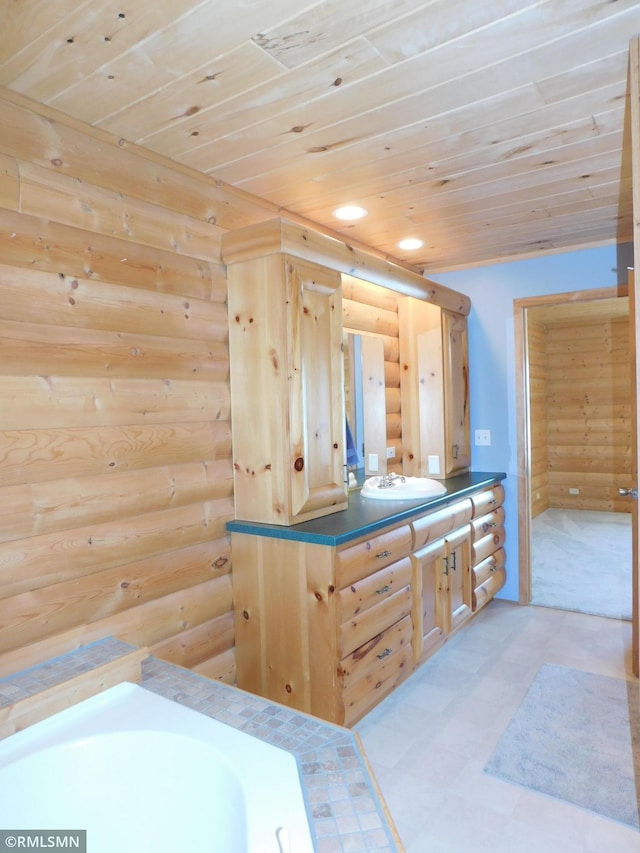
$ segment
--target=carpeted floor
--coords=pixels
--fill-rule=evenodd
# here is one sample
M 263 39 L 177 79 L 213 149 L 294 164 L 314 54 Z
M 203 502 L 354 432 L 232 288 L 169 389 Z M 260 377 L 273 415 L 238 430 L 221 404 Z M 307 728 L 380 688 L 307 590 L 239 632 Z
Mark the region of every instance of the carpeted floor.
M 593 674 L 558 665 L 544 664 L 539 670 L 530 688 L 500 740 L 485 769 L 490 774 L 569 802 L 635 828 L 639 828 L 640 744 L 639 690 L 637 682 Z
M 531 560 L 532 604 L 627 620 L 631 619 L 631 514 L 579 510 L 549 509 L 532 520 L 531 535 Z

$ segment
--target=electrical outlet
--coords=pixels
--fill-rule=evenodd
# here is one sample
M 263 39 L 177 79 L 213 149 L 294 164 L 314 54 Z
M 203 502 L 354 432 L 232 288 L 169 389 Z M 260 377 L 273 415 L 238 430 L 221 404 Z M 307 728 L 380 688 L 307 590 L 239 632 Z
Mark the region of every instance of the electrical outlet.
M 387 447 L 386 452 L 386 457 L 387 459 L 391 459 L 395 458 L 395 447 L 391 446 L 392 447 Z
M 568 490 L 570 495 L 579 495 L 580 492 L 579 488 L 569 488 L 569 490 Z
M 486 429 L 482 430 L 475 430 L 475 446 L 487 446 L 491 445 L 491 431 Z
M 429 455 L 428 458 L 428 473 L 436 475 L 440 473 L 440 459 L 438 455 Z

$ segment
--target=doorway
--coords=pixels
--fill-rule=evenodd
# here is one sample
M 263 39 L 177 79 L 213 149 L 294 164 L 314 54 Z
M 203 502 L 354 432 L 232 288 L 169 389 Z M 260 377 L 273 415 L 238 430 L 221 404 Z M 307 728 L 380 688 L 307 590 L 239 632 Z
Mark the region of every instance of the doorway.
M 631 485 L 631 427 L 628 331 L 628 297 L 614 288 L 516 300 L 514 306 L 516 357 L 519 361 L 517 375 L 520 559 L 520 602 L 631 619 L 631 507 L 618 494 L 618 488 Z

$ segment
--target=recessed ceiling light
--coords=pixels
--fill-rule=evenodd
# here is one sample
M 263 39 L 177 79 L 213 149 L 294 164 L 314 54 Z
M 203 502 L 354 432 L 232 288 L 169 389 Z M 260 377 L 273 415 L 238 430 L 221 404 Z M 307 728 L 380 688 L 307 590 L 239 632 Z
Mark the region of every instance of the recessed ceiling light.
M 407 238 L 398 242 L 397 246 L 401 249 L 406 250 L 416 250 L 424 246 L 424 241 L 418 238 Z
M 346 221 L 352 221 L 360 219 L 367 215 L 368 211 L 360 206 L 352 205 L 345 205 L 338 208 L 333 211 L 333 216 L 338 219 Z

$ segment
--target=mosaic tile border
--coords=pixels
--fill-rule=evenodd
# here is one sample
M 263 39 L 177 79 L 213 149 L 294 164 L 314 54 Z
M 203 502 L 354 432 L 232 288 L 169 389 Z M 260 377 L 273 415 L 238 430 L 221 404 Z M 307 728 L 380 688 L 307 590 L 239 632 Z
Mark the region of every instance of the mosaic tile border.
M 151 657 L 142 662 L 142 685 L 151 691 L 212 717 L 292 753 L 298 763 L 316 853 L 400 853 L 384 814 L 384 808 L 368 771 L 354 735 L 349 731 L 157 659 Z M 0 708 L 35 696 L 39 693 L 137 651 L 137 647 L 109 636 L 36 666 L 0 679 Z
M 373 785 L 354 736 L 349 731 L 221 683 L 213 681 L 150 657 L 142 663 L 143 685 L 154 692 L 215 718 L 271 744 L 288 750 L 296 757 L 316 849 L 320 853 L 399 853 L 389 830 L 378 795 Z
M 45 662 L 13 674 L 0 678 L 0 708 L 31 697 L 45 690 L 74 678 L 131 653 L 137 651 L 137 647 L 113 637 L 109 637 L 91 643 Z

